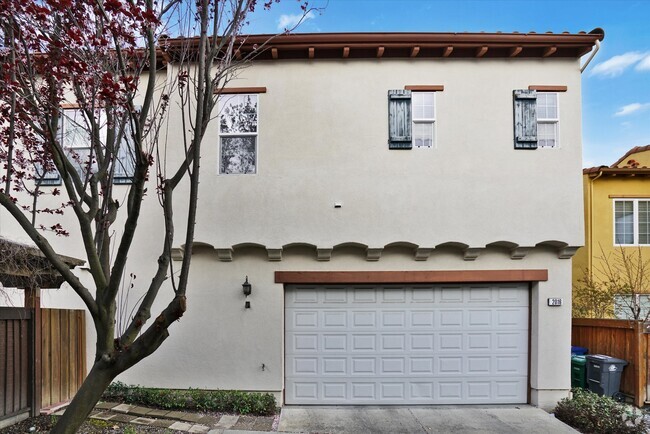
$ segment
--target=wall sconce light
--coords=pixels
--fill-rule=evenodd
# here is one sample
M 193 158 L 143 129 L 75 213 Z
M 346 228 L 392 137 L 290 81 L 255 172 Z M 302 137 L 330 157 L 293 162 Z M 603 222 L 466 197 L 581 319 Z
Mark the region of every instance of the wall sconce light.
M 244 294 L 246 298 L 251 294 L 252 290 L 252 286 L 248 281 L 248 277 L 247 275 L 245 281 L 242 285 L 242 289 Z M 245 304 L 245 308 L 250 308 L 250 300 L 249 302 L 247 298 Z

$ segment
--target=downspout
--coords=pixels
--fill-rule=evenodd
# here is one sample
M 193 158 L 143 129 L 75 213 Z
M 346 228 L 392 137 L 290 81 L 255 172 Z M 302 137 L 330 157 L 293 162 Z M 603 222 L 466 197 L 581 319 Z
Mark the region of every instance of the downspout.
M 596 40 L 595 43 L 595 47 L 591 52 L 590 56 L 584 64 L 580 69 L 580 73 L 584 73 L 583 72 L 587 67 L 593 59 L 599 50 L 600 48 L 600 40 Z
M 588 205 L 589 219 L 589 230 L 587 231 L 588 261 L 587 268 L 588 266 L 589 274 L 590 278 L 593 278 L 593 233 L 594 218 L 593 207 L 593 183 L 604 174 L 601 169 L 597 176 L 591 179 L 590 178 L 589 191 L 589 201 Z

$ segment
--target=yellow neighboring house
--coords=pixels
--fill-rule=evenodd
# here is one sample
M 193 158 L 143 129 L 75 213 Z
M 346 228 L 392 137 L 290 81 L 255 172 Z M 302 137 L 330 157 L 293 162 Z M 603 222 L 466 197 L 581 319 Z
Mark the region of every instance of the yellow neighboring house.
M 583 171 L 585 225 L 585 247 L 579 250 L 573 259 L 573 282 L 575 287 L 583 276 L 586 270 L 591 270 L 592 276 L 596 277 L 603 264 L 601 258 L 612 254 L 621 248 L 638 250 L 640 247 L 644 258 L 650 258 L 650 145 L 633 148 L 612 165 L 588 168 Z

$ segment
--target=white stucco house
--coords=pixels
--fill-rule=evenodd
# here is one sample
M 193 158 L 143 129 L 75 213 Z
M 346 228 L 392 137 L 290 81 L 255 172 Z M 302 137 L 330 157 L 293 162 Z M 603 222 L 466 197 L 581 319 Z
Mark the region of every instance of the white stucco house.
M 272 392 L 283 404 L 334 404 L 338 405 L 531 403 L 548 409 L 570 390 L 571 260 L 584 238 L 581 166 L 581 59 L 605 35 L 599 28 L 590 33 L 431 33 L 301 34 L 278 36 L 224 91 L 219 122 L 212 123 L 203 147 L 201 192 L 186 315 L 170 329 L 171 336 L 157 352 L 118 378 L 125 383 L 172 388 L 234 389 Z M 145 210 L 128 271 L 148 277 L 156 265 L 162 225 L 154 199 Z M 54 241 L 59 253 L 75 256 L 75 236 Z M 229 123 L 227 113 L 246 113 L 247 125 Z M 171 119 L 166 134 L 181 134 L 181 119 Z M 16 230 L 4 213 L 2 232 Z M 266 40 L 266 36 L 250 36 L 247 45 Z M 251 285 L 248 297 L 241 288 L 246 280 Z M 550 306 L 549 299 L 561 299 L 562 305 Z

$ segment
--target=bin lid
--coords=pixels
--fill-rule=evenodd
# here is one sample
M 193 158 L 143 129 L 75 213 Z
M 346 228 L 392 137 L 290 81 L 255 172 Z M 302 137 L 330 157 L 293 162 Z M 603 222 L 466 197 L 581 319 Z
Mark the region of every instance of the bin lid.
M 575 355 L 577 356 L 572 356 L 571 359 L 572 363 L 577 364 L 583 365 L 586 364 L 586 356 L 582 355 Z
M 587 360 L 594 362 L 599 362 L 605 364 L 618 364 L 627 365 L 628 363 L 626 360 L 620 359 L 605 355 L 599 354 L 595 354 L 597 355 L 587 355 L 585 356 Z

